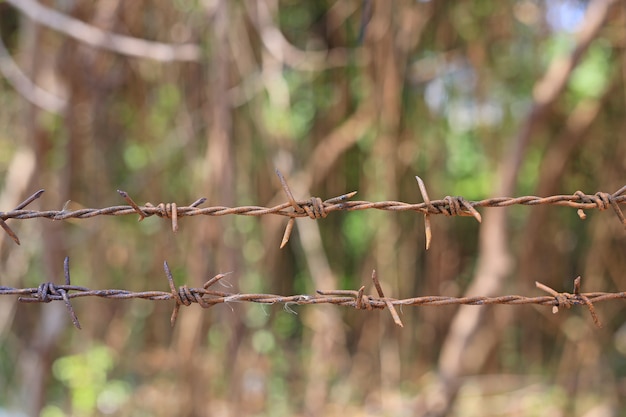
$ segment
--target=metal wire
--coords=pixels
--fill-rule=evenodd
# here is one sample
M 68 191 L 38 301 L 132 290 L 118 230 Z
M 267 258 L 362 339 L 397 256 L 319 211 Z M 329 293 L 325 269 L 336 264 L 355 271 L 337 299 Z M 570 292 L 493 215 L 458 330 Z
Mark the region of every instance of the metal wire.
M 206 198 L 200 198 L 188 206 L 171 203 L 161 203 L 156 206 L 150 203 L 140 206 L 124 191 L 117 191 L 129 205 L 115 206 L 103 208 L 87 208 L 76 210 L 25 210 L 24 208 L 43 194 L 44 190 L 39 190 L 14 209 L 7 212 L 0 212 L 0 226 L 17 244 L 21 242 L 5 221 L 10 219 L 21 220 L 43 218 L 55 220 L 86 219 L 98 216 L 118 216 L 138 214 L 140 221 L 147 217 L 154 216 L 170 219 L 174 233 L 178 230 L 178 219 L 188 216 L 214 216 L 237 215 L 253 216 L 274 215 L 290 217 L 281 244 L 282 248 L 288 242 L 296 217 L 308 217 L 314 220 L 324 218 L 330 213 L 336 211 L 352 211 L 373 209 L 391 211 L 411 211 L 424 214 L 425 220 L 426 246 L 429 247 L 432 234 L 430 228 L 430 215 L 460 216 L 472 216 L 480 223 L 481 215 L 475 208 L 485 208 L 506 207 L 516 205 L 552 205 L 576 208 L 581 219 L 587 218 L 583 210 L 595 209 L 602 210 L 612 208 L 623 226 L 626 230 L 626 220 L 619 206 L 626 202 L 626 185 L 613 193 L 599 192 L 589 195 L 577 190 L 573 195 L 556 195 L 547 197 L 527 196 L 514 198 L 504 197 L 491 198 L 478 201 L 470 201 L 460 197 L 447 196 L 443 199 L 431 201 L 422 180 L 416 177 L 424 203 L 410 203 L 395 201 L 350 201 L 356 191 L 322 201 L 321 198 L 313 197 L 307 200 L 295 200 L 283 176 L 276 171 L 289 201 L 273 207 L 251 206 L 232 207 L 216 206 L 202 208 L 198 207 L 206 202 Z
M 308 217 L 314 220 L 324 218 L 332 211 L 351 211 L 372 209 L 394 211 L 414 211 L 424 215 L 427 250 L 431 239 L 430 215 L 471 216 L 481 223 L 481 215 L 475 208 L 488 207 L 506 207 L 514 205 L 553 205 L 577 208 L 580 219 L 586 219 L 585 209 L 613 209 L 622 225 L 626 228 L 626 220 L 619 206 L 626 201 L 626 185 L 614 193 L 598 192 L 590 196 L 578 190 L 572 195 L 558 195 L 546 197 L 527 196 L 514 198 L 502 197 L 469 202 L 462 197 L 448 197 L 438 200 L 430 200 L 423 181 L 416 177 L 424 203 L 414 204 L 395 201 L 370 202 L 366 201 L 348 201 L 355 195 L 356 191 L 325 200 L 316 197 L 300 201 L 295 199 L 285 179 L 280 172 L 276 171 L 288 201 L 273 207 L 245 206 L 232 208 L 220 206 L 199 208 L 207 199 L 201 198 L 188 206 L 179 206 L 175 203 L 159 204 L 155 206 L 150 203 L 140 206 L 124 191 L 118 190 L 119 195 L 130 205 L 97 209 L 89 208 L 72 211 L 64 209 L 43 211 L 23 209 L 42 195 L 45 190 L 39 190 L 9 212 L 0 212 L 0 226 L 19 245 L 19 239 L 5 221 L 10 219 L 21 220 L 39 218 L 57 220 L 90 218 L 103 215 L 116 216 L 138 214 L 140 221 L 153 215 L 170 219 L 174 233 L 178 230 L 178 219 L 182 217 L 204 215 L 208 216 L 245 215 L 250 216 L 277 215 L 290 217 L 281 243 L 282 248 L 288 241 L 297 217 Z M 74 297 L 95 297 L 119 299 L 145 299 L 155 301 L 175 300 L 175 304 L 170 323 L 175 324 L 180 307 L 197 303 L 204 309 L 220 303 L 245 302 L 268 304 L 284 304 L 286 310 L 291 311 L 290 305 L 331 304 L 367 310 L 388 308 L 396 325 L 403 326 L 395 306 L 422 306 L 507 304 L 511 305 L 532 304 L 553 306 L 553 312 L 557 312 L 559 307 L 569 308 L 573 305 L 583 305 L 587 307 L 595 324 L 601 326 L 593 305 L 598 302 L 626 298 L 626 293 L 580 293 L 580 276 L 574 282 L 574 293 L 560 293 L 540 283 L 536 286 L 550 295 L 530 297 L 514 295 L 491 297 L 480 296 L 468 297 L 426 296 L 403 299 L 385 297 L 375 271 L 372 275 L 372 280 L 378 296 L 365 296 L 365 285 L 358 290 L 342 290 L 320 291 L 313 295 L 297 295 L 285 296 L 270 294 L 247 294 L 218 291 L 210 288 L 228 274 L 220 274 L 205 283 L 202 288 L 176 287 L 168 263 L 163 264 L 170 288 L 170 292 L 158 291 L 133 292 L 119 289 L 95 290 L 70 284 L 69 258 L 65 258 L 65 284 L 42 283 L 37 288 L 15 288 L 0 286 L 0 295 L 18 295 L 21 302 L 32 303 L 46 303 L 52 301 L 61 301 L 65 303 L 74 325 L 81 328 L 70 301 Z
M 587 307 L 595 324 L 602 327 L 594 309 L 594 303 L 611 300 L 626 298 L 626 292 L 609 293 L 605 292 L 580 293 L 581 277 L 574 279 L 574 293 L 558 292 L 543 284 L 536 282 L 537 287 L 550 295 L 529 297 L 517 295 L 507 295 L 495 297 L 478 296 L 468 297 L 424 296 L 402 299 L 391 298 L 384 295 L 375 271 L 372 275 L 372 280 L 379 296 L 365 295 L 365 285 L 357 290 L 318 290 L 314 295 L 291 295 L 287 296 L 257 293 L 239 293 L 220 291 L 210 288 L 229 274 L 220 274 L 207 281 L 202 288 L 191 288 L 185 285 L 176 288 L 168 263 L 164 261 L 164 270 L 171 291 L 152 291 L 136 292 L 119 289 L 90 289 L 85 287 L 72 285 L 70 279 L 69 258 L 65 258 L 64 266 L 65 276 L 65 284 L 59 285 L 47 282 L 31 288 L 15 288 L 0 286 L 0 295 L 17 295 L 20 302 L 29 303 L 47 303 L 53 301 L 64 301 L 74 325 L 80 329 L 80 324 L 70 302 L 72 298 L 89 297 L 97 297 L 111 299 L 141 299 L 153 301 L 175 301 L 175 306 L 171 318 L 171 325 L 175 324 L 180 307 L 196 303 L 205 308 L 224 303 L 244 302 L 264 304 L 283 304 L 288 312 L 290 305 L 330 304 L 354 308 L 361 310 L 388 309 L 396 325 L 404 327 L 396 308 L 398 306 L 415 306 L 478 305 L 476 306 L 497 304 L 516 305 L 530 304 L 552 306 L 555 314 L 560 307 L 570 308 L 575 305 L 583 305 Z

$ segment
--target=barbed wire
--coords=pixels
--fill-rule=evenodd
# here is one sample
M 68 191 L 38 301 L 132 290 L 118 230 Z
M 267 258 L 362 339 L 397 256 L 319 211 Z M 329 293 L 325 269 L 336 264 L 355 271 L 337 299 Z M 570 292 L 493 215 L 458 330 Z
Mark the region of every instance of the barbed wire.
M 155 206 L 150 203 L 140 206 L 124 191 L 118 190 L 119 195 L 130 205 L 96 209 L 88 208 L 73 211 L 65 209 L 69 202 L 60 210 L 25 210 L 26 206 L 42 196 L 44 190 L 37 191 L 9 212 L 0 212 L 0 225 L 18 245 L 20 240 L 5 221 L 11 219 L 20 220 L 42 218 L 56 220 L 85 219 L 103 215 L 116 216 L 138 214 L 140 221 L 153 215 L 171 220 L 172 231 L 178 231 L 178 217 L 204 215 L 209 216 L 242 215 L 250 216 L 275 215 L 289 217 L 280 247 L 284 247 L 290 236 L 297 217 L 308 217 L 314 220 L 324 218 L 332 211 L 351 211 L 373 209 L 393 211 L 414 211 L 424 215 L 426 240 L 426 249 L 430 247 L 431 235 L 430 215 L 471 216 L 481 223 L 481 214 L 475 209 L 483 207 L 506 207 L 514 205 L 552 205 L 576 208 L 580 219 L 586 219 L 585 209 L 613 209 L 622 225 L 626 228 L 626 220 L 619 206 L 626 201 L 626 185 L 614 193 L 599 192 L 589 195 L 577 190 L 573 195 L 557 195 L 546 197 L 527 196 L 514 198 L 500 197 L 474 201 L 448 196 L 439 200 L 430 200 L 421 177 L 415 177 L 424 202 L 416 204 L 394 201 L 350 201 L 356 191 L 325 200 L 315 197 L 305 200 L 296 200 L 282 174 L 276 171 L 288 201 L 273 207 L 250 206 L 232 207 L 219 206 L 199 208 L 207 199 L 200 198 L 188 206 L 179 206 L 175 203 L 161 203 Z M 466 297 L 426 296 L 403 299 L 385 297 L 375 271 L 371 277 L 378 296 L 364 295 L 365 285 L 357 290 L 319 290 L 313 295 L 299 295 L 251 294 L 219 291 L 210 288 L 229 274 L 219 274 L 207 281 L 202 288 L 191 288 L 185 285 L 176 288 L 168 263 L 163 264 L 171 292 L 157 291 L 136 292 L 118 289 L 106 289 L 96 290 L 70 284 L 69 257 L 64 263 L 65 284 L 59 285 L 47 281 L 34 288 L 15 288 L 0 286 L 0 295 L 18 295 L 19 302 L 32 303 L 64 301 L 75 327 L 81 327 L 70 301 L 74 297 L 96 297 L 116 299 L 145 299 L 153 301 L 174 300 L 175 305 L 171 318 L 172 326 L 176 321 L 180 307 L 196 303 L 205 309 L 220 303 L 247 302 L 265 304 L 283 304 L 286 311 L 293 312 L 290 305 L 333 304 L 363 310 L 388 309 L 397 325 L 404 326 L 395 307 L 410 306 L 479 305 L 502 304 L 517 305 L 526 304 L 551 305 L 556 313 L 560 307 L 569 308 L 574 305 L 583 305 L 587 307 L 595 324 L 602 327 L 593 307 L 596 302 L 626 298 L 625 292 L 608 293 L 604 292 L 580 293 L 580 276 L 574 280 L 574 293 L 558 292 L 536 281 L 536 286 L 550 295 L 532 297 L 509 295 L 496 297 L 478 296 Z
M 60 210 L 25 210 L 24 208 L 42 195 L 44 190 L 37 191 L 14 209 L 7 212 L 0 212 L 0 226 L 18 245 L 21 241 L 5 221 L 9 219 L 22 220 L 38 218 L 45 218 L 54 220 L 85 219 L 101 216 L 118 216 L 138 214 L 140 221 L 147 217 L 154 216 L 170 219 L 173 232 L 178 232 L 178 218 L 188 216 L 214 216 L 237 215 L 253 216 L 274 215 L 289 217 L 280 247 L 284 247 L 288 241 L 297 218 L 308 217 L 314 220 L 324 218 L 330 213 L 336 211 L 352 211 L 373 209 L 391 211 L 412 211 L 424 214 L 426 241 L 426 248 L 429 248 L 432 235 L 429 215 L 462 216 L 471 216 L 481 223 L 481 216 L 476 208 L 492 208 L 519 205 L 535 206 L 540 205 L 552 205 L 576 208 L 580 218 L 585 220 L 586 216 L 583 210 L 596 209 L 600 210 L 613 209 L 622 225 L 626 230 L 626 220 L 619 206 L 626 202 L 626 185 L 613 193 L 599 192 L 589 195 L 577 190 L 573 195 L 557 195 L 545 197 L 532 196 L 491 198 L 478 201 L 470 201 L 458 196 L 454 197 L 448 196 L 438 200 L 430 200 L 422 178 L 416 177 L 424 203 L 409 203 L 397 201 L 381 201 L 377 202 L 348 200 L 356 195 L 356 191 L 325 200 L 318 197 L 313 197 L 307 200 L 296 200 L 282 174 L 276 171 L 288 201 L 272 207 L 251 206 L 231 207 L 218 206 L 201 208 L 207 198 L 200 198 L 188 206 L 180 206 L 175 203 L 161 203 L 156 206 L 150 203 L 140 206 L 124 191 L 118 190 L 119 194 L 129 205 L 100 208 L 86 208 L 72 211 L 66 209 L 69 202 Z
M 362 310 L 388 309 L 397 326 L 404 327 L 396 307 L 411 306 L 419 307 L 424 306 L 473 305 L 480 306 L 497 304 L 504 305 L 521 305 L 530 304 L 552 306 L 555 314 L 561 307 L 568 308 L 577 305 L 583 305 L 587 307 L 596 326 L 602 327 L 593 303 L 626 298 L 626 292 L 600 292 L 580 293 L 581 277 L 574 279 L 574 293 L 559 292 L 537 281 L 535 286 L 550 295 L 529 297 L 517 295 L 509 295 L 494 297 L 480 296 L 460 297 L 438 296 L 425 296 L 402 299 L 398 299 L 385 296 L 375 270 L 372 274 L 372 280 L 378 296 L 365 295 L 365 285 L 356 290 L 319 290 L 313 295 L 293 295 L 287 296 L 257 293 L 239 293 L 220 291 L 211 288 L 230 273 L 220 274 L 210 279 L 200 288 L 191 288 L 186 285 L 176 287 L 172 273 L 167 262 L 164 262 L 164 271 L 171 291 L 150 291 L 136 292 L 118 289 L 90 289 L 85 287 L 72 285 L 70 276 L 69 257 L 65 257 L 64 270 L 65 283 L 61 285 L 46 282 L 31 288 L 15 288 L 0 286 L 0 295 L 17 295 L 20 302 L 29 303 L 47 303 L 53 301 L 64 301 L 75 328 L 82 328 L 69 300 L 81 297 L 97 297 L 111 299 L 141 299 L 153 301 L 174 301 L 175 305 L 170 320 L 172 327 L 175 323 L 181 306 L 189 306 L 195 303 L 206 309 L 217 304 L 244 302 L 270 305 L 283 304 L 286 311 L 297 314 L 290 306 L 317 304 L 330 304 Z

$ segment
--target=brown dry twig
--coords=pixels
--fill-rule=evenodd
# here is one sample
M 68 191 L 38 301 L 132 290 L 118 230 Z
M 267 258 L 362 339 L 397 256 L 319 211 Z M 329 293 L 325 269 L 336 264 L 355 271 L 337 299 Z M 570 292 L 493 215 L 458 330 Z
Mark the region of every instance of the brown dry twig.
M 503 304 L 510 305 L 530 304 L 552 306 L 557 309 L 562 306 L 569 308 L 574 305 L 583 305 L 588 308 L 596 326 L 602 327 L 595 312 L 594 303 L 626 298 L 626 292 L 609 293 L 605 292 L 580 293 L 580 276 L 574 280 L 574 294 L 560 293 L 540 283 L 536 283 L 537 287 L 549 293 L 549 296 L 530 297 L 515 295 L 492 297 L 476 296 L 468 297 L 426 296 L 403 299 L 390 298 L 384 295 L 375 271 L 372 275 L 372 280 L 379 296 L 364 295 L 365 285 L 357 290 L 334 290 L 326 291 L 318 290 L 315 295 L 294 295 L 286 296 L 256 293 L 250 294 L 220 291 L 210 288 L 229 274 L 219 274 L 207 281 L 202 288 L 191 288 L 185 285 L 176 288 L 169 265 L 164 261 L 164 268 L 170 291 L 150 291 L 138 292 L 116 289 L 106 289 L 96 290 L 70 284 L 69 258 L 65 258 L 64 265 L 65 284 L 59 286 L 49 282 L 32 288 L 15 288 L 0 286 L 0 295 L 17 295 L 20 302 L 33 303 L 47 303 L 53 301 L 64 301 L 74 325 L 80 329 L 80 325 L 70 301 L 74 298 L 85 297 L 96 297 L 114 299 L 142 299 L 154 301 L 164 301 L 173 300 L 175 304 L 171 319 L 172 326 L 175 324 L 180 307 L 197 303 L 203 308 L 208 308 L 217 304 L 237 302 L 244 302 L 264 304 L 304 305 L 315 304 L 331 304 L 355 308 L 361 310 L 388 309 L 395 323 L 399 326 L 403 326 L 396 308 L 406 306 L 483 305 Z
M 282 186 L 288 198 L 288 202 L 272 207 L 251 206 L 231 207 L 218 206 L 199 208 L 207 199 L 201 198 L 186 207 L 172 203 L 154 205 L 149 203 L 139 207 L 125 191 L 117 190 L 129 205 L 100 208 L 86 208 L 73 211 L 64 209 L 43 211 L 31 210 L 24 210 L 24 207 L 42 194 L 44 190 L 39 190 L 14 210 L 0 213 L 0 225 L 17 244 L 19 240 L 6 223 L 7 219 L 24 220 L 38 218 L 45 218 L 54 220 L 85 219 L 103 215 L 116 216 L 138 214 L 140 221 L 147 217 L 154 216 L 170 219 L 174 233 L 178 230 L 178 219 L 188 216 L 214 216 L 237 215 L 253 216 L 274 215 L 290 217 L 280 247 L 286 246 L 297 217 L 308 217 L 315 220 L 326 217 L 331 211 L 352 211 L 373 209 L 399 212 L 411 211 L 425 214 L 425 228 L 427 249 L 431 240 L 430 215 L 463 216 L 471 216 L 480 222 L 482 217 L 476 209 L 482 207 L 506 207 L 516 205 L 552 205 L 576 208 L 581 219 L 587 218 L 583 210 L 597 209 L 602 210 L 613 209 L 622 225 L 626 230 L 626 219 L 618 205 L 626 203 L 626 185 L 614 193 L 598 192 L 590 196 L 578 190 L 572 195 L 556 195 L 547 197 L 527 196 L 514 198 L 506 197 L 499 197 L 476 201 L 469 201 L 461 197 L 447 197 L 437 200 L 430 200 L 423 182 L 420 178 L 416 177 L 424 202 L 416 204 L 394 201 L 383 201 L 377 202 L 348 200 L 356 195 L 356 191 L 325 200 L 317 197 L 299 201 L 295 199 L 284 177 L 277 171 Z

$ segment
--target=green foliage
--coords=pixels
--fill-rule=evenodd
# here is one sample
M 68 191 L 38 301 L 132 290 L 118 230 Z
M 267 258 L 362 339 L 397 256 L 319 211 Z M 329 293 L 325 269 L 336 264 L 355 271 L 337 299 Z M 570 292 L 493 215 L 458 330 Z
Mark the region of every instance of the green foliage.
M 158 87 L 151 102 L 151 111 L 148 117 L 148 124 L 154 136 L 161 136 L 171 130 L 175 118 L 181 104 L 181 92 L 177 85 L 170 84 L 166 84 Z
M 150 151 L 149 147 L 150 146 L 135 142 L 130 142 L 126 147 L 123 155 L 125 163 L 129 167 L 131 171 L 136 171 L 140 170 L 145 167 L 148 163 L 150 159 Z
M 611 45 L 603 39 L 598 39 L 590 45 L 589 50 L 581 62 L 574 71 L 570 80 L 569 85 L 572 92 L 579 98 L 598 98 L 604 91 L 610 79 L 611 63 Z
M 460 133 L 450 132 L 445 138 L 447 154 L 446 167 L 449 178 L 450 193 L 454 195 L 462 195 L 466 198 L 471 199 L 478 199 L 485 198 L 490 191 L 490 187 L 492 183 L 492 168 L 485 157 L 485 152 L 481 147 L 479 138 L 470 132 Z
M 349 216 L 348 215 L 342 225 L 342 233 L 346 240 L 346 243 L 356 257 L 360 257 L 364 256 L 370 246 L 373 237 L 375 232 L 372 222 L 369 221 L 370 215 L 364 212 L 356 212 Z
M 294 103 L 288 110 L 279 108 L 269 105 L 265 106 L 263 110 L 263 117 L 266 129 L 273 134 L 295 140 L 302 140 L 309 130 L 313 120 L 314 112 L 313 103 L 304 100 Z
M 106 414 L 114 412 L 125 403 L 130 394 L 131 388 L 126 382 L 119 380 L 110 380 L 107 375 L 114 365 L 114 358 L 112 352 L 105 346 L 94 346 L 83 354 L 61 357 L 55 361 L 52 368 L 55 378 L 61 382 L 70 392 L 73 415 L 80 416 L 87 416 L 92 415 L 98 410 Z M 53 417 L 59 415 L 59 409 L 53 406 L 44 411 L 45 416 Z
M 255 351 L 260 354 L 268 354 L 272 352 L 276 345 L 274 336 L 272 332 L 268 330 L 264 329 L 259 329 L 252 334 L 252 345 Z
M 539 172 L 544 154 L 544 150 L 539 147 L 534 147 L 529 150 L 521 168 L 520 174 L 518 177 L 518 186 L 521 194 L 532 194 L 537 184 Z

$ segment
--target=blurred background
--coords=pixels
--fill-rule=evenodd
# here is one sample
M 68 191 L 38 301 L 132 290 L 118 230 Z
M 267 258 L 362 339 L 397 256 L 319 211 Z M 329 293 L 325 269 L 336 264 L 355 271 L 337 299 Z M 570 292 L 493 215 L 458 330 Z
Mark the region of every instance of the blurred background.
M 125 1 L 9 0 L 0 3 L 0 209 L 8 211 L 40 187 L 47 192 L 29 207 L 44 210 L 95 208 L 126 204 L 115 191 L 122 188 L 139 203 L 176 202 L 180 207 L 206 196 L 205 206 L 276 205 L 286 200 L 274 169 L 283 172 L 297 199 L 320 196 L 323 200 L 358 189 L 357 200 L 423 202 L 414 175 L 424 178 L 431 200 L 458 194 L 469 200 L 507 196 L 613 192 L 626 184 L 626 2 L 605 0 L 481 0 L 435 1 L 335 0 L 308 2 L 285 0 Z M 621 300 L 595 306 L 604 327 L 597 330 L 584 307 L 552 313 L 550 307 L 523 306 L 407 307 L 399 310 L 405 328 L 395 326 L 388 311 L 363 311 L 328 305 L 293 307 L 232 303 L 205 310 L 196 305 L 181 309 L 176 327 L 170 328 L 171 302 L 82 298 L 72 301 L 83 330 L 74 329 L 63 303 L 25 304 L 0 296 L 0 416 L 340 416 L 617 416 L 626 414 L 626 331 Z M 287 219 L 276 216 L 184 217 L 175 236 L 168 221 L 153 216 L 138 224 L 136 216 L 100 217 L 83 220 L 8 220 L 23 243 L 19 246 L 0 233 L 0 286 L 24 287 L 63 282 L 63 257 L 70 256 L 73 284 L 91 288 L 170 291 L 161 266 L 167 259 L 177 284 L 198 287 L 215 274 L 231 271 L 228 291 L 312 295 L 316 289 L 359 289 L 374 295 L 370 275 L 376 268 L 387 297 L 406 298 L 425 295 L 545 295 L 533 285 L 537 280 L 559 291 L 572 292 L 573 279 L 581 274 L 583 291 L 626 291 L 626 234 L 612 211 L 589 210 L 583 222 L 572 208 L 540 206 L 481 210 L 482 224 L 469 217 L 432 216 L 433 242 L 426 252 L 423 216 L 410 212 L 334 212 L 322 220 L 299 219 L 287 247 L 278 249 Z

